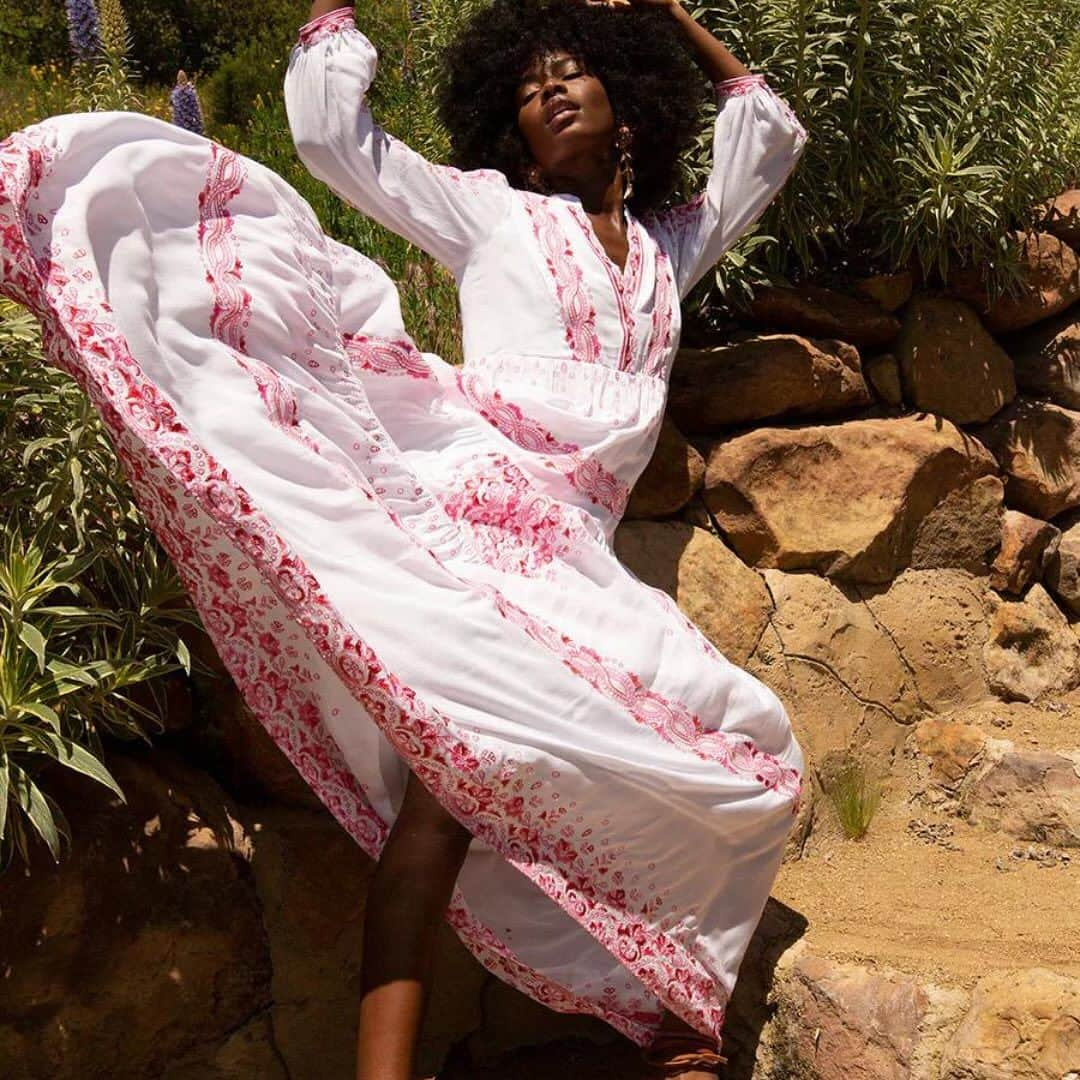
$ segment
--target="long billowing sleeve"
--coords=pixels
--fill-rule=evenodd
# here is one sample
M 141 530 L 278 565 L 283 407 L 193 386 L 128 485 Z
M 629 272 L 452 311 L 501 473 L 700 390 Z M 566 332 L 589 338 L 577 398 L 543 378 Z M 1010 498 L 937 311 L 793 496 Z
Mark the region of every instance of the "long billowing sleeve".
M 792 172 L 804 148 L 808 134 L 786 102 L 773 91 L 761 74 L 750 74 L 715 83 L 719 107 L 713 132 L 711 172 L 705 188 L 692 200 L 646 218 L 649 228 L 672 260 L 681 300 L 695 285 L 762 214 Z
M 366 98 L 377 69 L 377 52 L 367 37 L 355 27 L 352 7 L 342 7 L 304 24 L 290 56 L 284 87 L 287 116 L 297 152 L 309 171 L 355 208 L 421 248 L 458 275 L 476 249 L 489 237 L 508 211 L 511 197 L 508 182 L 501 172 L 484 169 L 465 171 L 431 162 L 374 122 Z

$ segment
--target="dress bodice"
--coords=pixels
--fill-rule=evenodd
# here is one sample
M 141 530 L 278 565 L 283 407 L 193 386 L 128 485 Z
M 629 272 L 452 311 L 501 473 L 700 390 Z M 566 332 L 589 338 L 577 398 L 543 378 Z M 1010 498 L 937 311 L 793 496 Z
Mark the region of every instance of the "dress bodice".
M 628 257 L 622 270 L 608 257 L 576 195 L 544 195 L 513 188 L 502 173 L 492 169 L 462 170 L 431 162 L 374 123 L 366 98 L 377 67 L 377 50 L 355 26 L 352 8 L 341 8 L 305 24 L 291 56 L 285 83 L 286 108 L 297 151 L 309 170 L 355 207 L 428 252 L 455 274 L 462 308 L 465 363 L 452 378 L 460 400 L 507 436 L 520 453 L 520 465 L 547 481 L 552 473 L 572 480 L 564 496 L 596 513 L 608 538 L 624 509 L 632 485 L 649 460 L 660 430 L 668 379 L 681 328 L 680 302 L 764 210 L 790 174 L 802 152 L 807 134 L 793 112 L 758 73 L 715 83 L 718 109 L 713 134 L 713 166 L 704 189 L 690 201 L 640 219 L 627 212 Z

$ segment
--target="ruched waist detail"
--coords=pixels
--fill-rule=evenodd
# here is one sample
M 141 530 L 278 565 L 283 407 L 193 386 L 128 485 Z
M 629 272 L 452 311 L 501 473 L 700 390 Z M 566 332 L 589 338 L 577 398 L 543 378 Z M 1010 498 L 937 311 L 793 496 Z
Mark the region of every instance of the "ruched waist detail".
M 633 422 L 638 419 L 651 417 L 663 406 L 666 395 L 666 381 L 656 376 L 627 372 L 599 364 L 588 364 L 565 357 L 505 353 L 487 355 L 466 359 L 464 368 L 482 375 L 490 385 L 503 391 L 543 400 L 548 406 L 585 416 Z

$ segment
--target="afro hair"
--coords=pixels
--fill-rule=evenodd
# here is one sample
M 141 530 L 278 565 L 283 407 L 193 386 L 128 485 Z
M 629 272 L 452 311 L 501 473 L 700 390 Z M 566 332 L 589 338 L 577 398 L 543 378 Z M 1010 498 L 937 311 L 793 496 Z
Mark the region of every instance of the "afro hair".
M 660 9 L 638 8 L 617 11 L 572 0 L 496 0 L 465 21 L 445 54 L 445 73 L 438 99 L 440 116 L 451 137 L 453 164 L 465 169 L 492 168 L 503 172 L 514 187 L 528 187 L 525 171 L 532 159 L 518 125 L 515 95 L 521 75 L 536 57 L 551 51 L 566 50 L 604 84 L 617 122 L 631 128 L 634 189 L 627 205 L 638 215 L 659 208 L 679 181 L 679 158 L 699 133 L 707 83 L 693 60 L 674 21 Z

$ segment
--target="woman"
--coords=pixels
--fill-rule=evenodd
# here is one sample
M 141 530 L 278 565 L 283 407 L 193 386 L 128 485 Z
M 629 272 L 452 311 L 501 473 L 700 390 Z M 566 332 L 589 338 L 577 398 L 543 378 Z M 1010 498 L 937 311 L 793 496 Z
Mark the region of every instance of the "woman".
M 803 758 L 782 703 L 765 685 L 719 653 L 663 593 L 640 582 L 614 558 L 610 538 L 658 435 L 679 328 L 679 301 L 765 208 L 797 162 L 807 135 L 786 105 L 675 3 L 631 3 L 626 11 L 568 0 L 500 0 L 465 27 L 452 52 L 445 110 L 462 169 L 430 163 L 376 126 L 365 102 L 377 55 L 348 10 L 318 0 L 291 56 L 285 88 L 290 125 L 302 160 L 344 198 L 443 261 L 460 284 L 466 362 L 460 370 L 417 350 L 403 327 L 395 287 L 370 259 L 324 236 L 308 205 L 273 173 L 211 141 L 148 117 L 122 113 L 58 116 L 0 142 L 0 249 L 3 291 L 40 315 L 48 355 L 80 380 L 105 419 L 143 510 L 181 575 L 223 659 L 254 712 L 331 811 L 378 863 L 368 899 L 357 1070 L 362 1080 L 404 1080 L 411 1075 L 437 920 L 444 915 L 484 966 L 554 1010 L 598 1015 L 641 1047 L 648 1060 L 687 1080 L 716 1074 L 726 1003 L 775 876 L 800 793 Z M 690 203 L 657 213 L 695 123 L 691 54 L 718 89 L 713 168 L 706 189 Z

